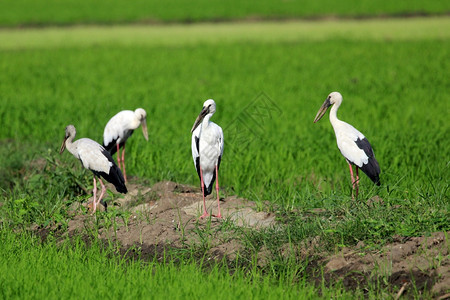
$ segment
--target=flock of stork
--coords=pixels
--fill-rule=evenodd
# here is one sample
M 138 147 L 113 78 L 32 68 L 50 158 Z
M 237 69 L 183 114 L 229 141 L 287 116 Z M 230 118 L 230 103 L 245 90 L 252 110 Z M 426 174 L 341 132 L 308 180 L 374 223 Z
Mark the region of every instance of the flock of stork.
M 134 111 L 125 110 L 118 113 L 110 119 L 104 130 L 103 139 L 103 146 L 88 138 L 84 138 L 74 141 L 76 131 L 74 125 L 68 125 L 65 130 L 65 137 L 60 150 L 60 154 L 66 149 L 82 162 L 83 167 L 92 171 L 94 175 L 93 184 L 93 213 L 101 202 L 106 207 L 106 203 L 102 201 L 106 188 L 102 181 L 101 177 L 113 184 L 118 192 L 127 194 L 125 164 L 125 142 L 141 124 L 144 136 L 148 141 L 148 134 L 146 122 L 146 111 L 140 107 Z M 206 207 L 205 197 L 211 193 L 214 183 L 216 183 L 216 189 L 218 212 L 214 217 L 222 218 L 220 210 L 218 174 L 224 146 L 224 138 L 222 128 L 209 120 L 217 110 L 214 100 L 210 99 L 204 102 L 203 107 L 191 130 L 192 136 L 192 141 L 191 145 L 194 164 L 200 180 L 203 198 L 203 213 L 200 218 L 209 216 Z M 358 169 L 362 170 L 375 184 L 380 185 L 379 177 L 380 171 L 379 165 L 375 158 L 371 145 L 362 133 L 349 124 L 337 119 L 337 111 L 343 100 L 341 94 L 337 92 L 331 92 L 315 116 L 314 123 L 320 120 L 331 105 L 330 120 L 335 132 L 338 148 L 346 160 L 349 166 L 353 188 L 356 194 L 351 197 L 357 197 L 359 180 Z M 99 180 L 101 185 L 101 195 L 97 198 L 96 176 Z M 117 151 L 117 166 L 111 156 Z M 356 175 L 354 177 L 352 165 L 355 165 Z M 120 148 L 122 148 L 122 155 L 120 155 Z

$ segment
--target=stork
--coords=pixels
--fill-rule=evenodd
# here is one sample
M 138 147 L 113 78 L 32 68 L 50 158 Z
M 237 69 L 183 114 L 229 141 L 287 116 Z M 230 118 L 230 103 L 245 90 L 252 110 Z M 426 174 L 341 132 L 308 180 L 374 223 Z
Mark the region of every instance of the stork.
M 144 137 L 148 142 L 148 134 L 146 122 L 146 111 L 140 107 L 134 111 L 126 110 L 121 111 L 112 117 L 105 126 L 103 137 L 103 144 L 106 150 L 112 155 L 117 152 L 117 158 L 118 166 L 122 169 L 125 180 L 127 182 L 125 167 L 125 144 L 127 140 L 141 124 Z M 119 148 L 122 148 L 122 156 L 120 157 Z M 120 162 L 122 162 L 122 166 L 121 168 Z
M 78 159 L 79 159 L 84 168 L 91 170 L 94 173 L 93 186 L 93 213 L 95 213 L 97 205 L 99 204 L 106 190 L 106 188 L 101 179 L 101 177 L 113 184 L 118 192 L 126 194 L 127 190 L 121 170 L 117 166 L 108 151 L 102 146 L 93 140 L 86 138 L 81 138 L 74 142 L 73 141 L 77 131 L 73 125 L 68 125 L 65 130 L 65 137 L 60 149 L 60 155 L 66 149 Z M 96 197 L 97 188 L 96 185 L 96 176 L 99 180 L 101 185 L 101 192 L 97 201 Z M 103 203 L 105 207 L 105 209 L 107 204 Z
M 220 210 L 218 171 L 220 166 L 224 145 L 224 138 L 222 128 L 216 124 L 210 121 L 210 119 L 216 111 L 216 105 L 213 99 L 209 99 L 204 102 L 203 107 L 194 124 L 191 130 L 192 136 L 192 140 L 191 145 L 194 164 L 201 182 L 201 186 L 203 198 L 204 208 L 203 213 L 200 217 L 200 219 L 209 216 L 206 207 L 205 197 L 210 194 L 211 194 L 214 182 L 216 180 L 216 189 L 218 209 L 218 214 L 213 216 L 218 218 L 222 218 Z
M 337 111 L 343 100 L 342 96 L 338 91 L 330 93 L 318 112 L 314 120 L 314 123 L 318 122 L 322 117 L 330 106 L 332 106 L 329 116 L 330 121 L 335 132 L 338 148 L 346 160 L 349 166 L 353 189 L 358 197 L 359 181 L 358 169 L 361 169 L 375 184 L 379 186 L 380 182 L 379 178 L 380 170 L 379 164 L 375 158 L 371 145 L 365 136 L 351 125 L 338 119 L 337 116 Z M 356 180 L 353 174 L 352 165 L 355 165 L 356 171 Z

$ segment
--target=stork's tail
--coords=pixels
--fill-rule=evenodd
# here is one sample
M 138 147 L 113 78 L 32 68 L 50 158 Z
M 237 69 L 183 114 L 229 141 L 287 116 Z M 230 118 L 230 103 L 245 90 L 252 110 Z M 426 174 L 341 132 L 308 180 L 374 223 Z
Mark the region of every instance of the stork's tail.
M 368 163 L 364 165 L 360 168 L 377 186 L 380 186 L 381 185 L 379 177 L 380 172 L 380 168 L 378 163 L 374 157 L 370 157 Z
M 205 197 L 211 194 L 212 192 L 213 187 L 214 183 L 214 179 L 210 184 L 211 185 L 207 186 L 204 183 L 204 195 Z
M 122 173 L 120 169 L 114 164 L 110 170 L 110 174 L 111 181 L 110 181 L 115 187 L 118 193 L 119 192 L 125 194 L 128 192 L 126 187 L 124 178 Z
M 122 173 L 120 169 L 115 163 L 108 151 L 103 150 L 101 154 L 105 155 L 112 164 L 109 171 L 109 174 L 108 174 L 104 172 L 100 172 L 92 171 L 98 176 L 100 176 L 115 186 L 116 190 L 121 193 L 125 194 L 128 192 L 126 187 L 124 178 Z
M 111 141 L 108 145 L 103 145 L 105 149 L 109 152 L 110 155 L 114 155 L 117 151 L 116 143 L 115 141 Z

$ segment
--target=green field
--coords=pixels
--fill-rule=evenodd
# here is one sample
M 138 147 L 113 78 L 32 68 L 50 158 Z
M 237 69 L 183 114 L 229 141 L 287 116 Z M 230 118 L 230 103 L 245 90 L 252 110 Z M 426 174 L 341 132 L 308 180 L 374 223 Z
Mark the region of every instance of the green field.
M 219 299 L 281 298 L 285 299 L 314 298 L 317 291 L 303 282 L 292 286 L 291 278 L 282 276 L 276 280 L 273 276 L 264 276 L 255 269 L 250 275 L 238 270 L 230 277 L 226 266 L 217 265 L 211 268 L 208 273 L 202 272 L 199 266 L 192 262 L 187 261 L 185 266 L 179 267 L 170 262 L 163 264 L 156 262 L 143 263 L 137 262 L 130 262 L 115 256 L 114 248 L 104 248 L 95 241 L 89 248 L 80 240 L 76 240 L 72 243 L 65 243 L 58 248 L 52 243 L 42 245 L 38 240 L 27 235 L 19 236 L 3 230 L 0 235 L 3 246 L 0 251 L 1 262 L 0 267 L 0 296 L 4 299 L 18 298 L 35 299 L 54 299 L 62 297 L 73 299 L 85 298 L 90 299 L 101 297 L 127 299 L 145 298 L 150 299 L 161 299 L 169 297 L 173 299 L 181 299 L 205 297 L 212 297 Z M 327 297 L 347 295 L 342 292 L 333 292 L 323 289 L 323 296 Z
M 75 124 L 78 138 L 87 136 L 100 142 L 104 126 L 111 116 L 123 109 L 146 108 L 148 115 L 149 143 L 138 132 L 127 144 L 127 173 L 153 183 L 163 180 L 199 185 L 190 153 L 190 129 L 205 100 L 212 97 L 218 105 L 213 121 L 222 126 L 226 142 L 220 177 L 223 194 L 236 194 L 257 202 L 261 208 L 275 210 L 287 224 L 286 231 L 257 235 L 249 239 L 275 246 L 318 236 L 327 241 L 326 249 L 354 245 L 360 241 L 374 247 L 387 242 L 394 236 L 414 236 L 449 230 L 450 125 L 449 120 L 450 21 L 447 17 L 355 21 L 285 22 L 141 26 L 133 25 L 0 30 L 0 188 L 0 238 L 2 245 L 0 256 L 0 298 L 80 297 L 110 296 L 123 297 L 185 298 L 207 296 L 236 299 L 253 297 L 314 298 L 318 290 L 309 284 L 292 262 L 284 262 L 278 275 L 264 273 L 254 264 L 244 270 L 217 265 L 204 272 L 197 267 L 198 260 L 187 258 L 182 263 L 130 262 L 115 255 L 114 246 L 104 248 L 94 240 L 90 248 L 80 241 L 41 242 L 36 237 L 16 231 L 35 224 L 45 227 L 54 223 L 66 225 L 68 205 L 87 197 L 73 186 L 76 179 L 90 189 L 91 178 L 69 154 L 57 155 L 66 124 Z M 381 168 L 381 187 L 376 187 L 363 174 L 359 202 L 351 201 L 351 186 L 347 165 L 337 148 L 333 130 L 327 118 L 314 125 L 314 116 L 327 95 L 338 90 L 345 98 L 337 116 L 361 130 L 371 142 Z M 5 18 L 0 4 L 0 15 L 3 25 L 120 22 L 152 19 L 184 21 L 189 12 L 166 11 L 164 15 L 138 15 L 139 8 L 127 15 L 110 13 L 104 20 L 97 9 L 93 16 L 80 15 L 39 16 L 39 23 L 26 14 Z M 361 10 L 343 9 L 343 15 L 394 13 L 405 12 L 401 5 L 382 11 L 371 10 L 368 1 Z M 224 18 L 241 18 L 249 15 L 245 9 L 237 7 L 235 11 L 222 15 L 206 10 L 193 19 Z M 344 292 L 338 283 L 333 289 L 321 288 L 322 297 L 362 297 L 363 291 Z M 301 213 L 313 209 L 325 209 L 330 217 L 305 223 Z M 416 8 L 414 2 L 409 6 L 415 11 L 446 12 L 444 1 Z M 40 159 L 59 165 L 54 173 L 32 165 Z M 304 16 L 290 9 L 279 13 L 263 6 L 275 16 Z M 377 195 L 383 199 L 383 205 L 369 207 L 365 201 Z M 379 298 L 377 287 L 372 286 L 365 296 Z M 62 268 L 68 276 L 59 278 L 50 271 Z M 60 294 L 52 294 L 56 283 L 61 281 Z M 87 283 L 96 293 L 82 294 Z M 45 278 L 44 283 L 37 285 L 33 278 Z M 308 15 L 318 15 L 312 6 Z M 262 7 L 258 15 L 266 16 Z M 197 279 L 187 282 L 188 275 Z
M 233 143 L 233 137 L 227 129 L 234 130 L 233 120 L 246 110 L 246 106 L 263 91 L 281 112 L 266 120 L 260 136 L 264 142 L 251 141 L 243 150 L 239 144 L 228 145 L 233 149 L 223 159 L 223 185 L 249 198 L 269 199 L 286 204 L 314 206 L 339 191 L 346 195 L 350 186 L 346 166 L 337 149 L 331 127 L 326 119 L 318 124 L 311 123 L 316 112 L 329 92 L 339 90 L 345 98 L 339 116 L 364 132 L 372 142 L 383 170 L 383 188 L 375 191 L 368 180 L 362 179 L 366 196 L 388 193 L 394 199 L 403 200 L 405 196 L 417 198 L 420 191 L 432 178 L 443 176 L 449 169 L 440 161 L 448 155 L 448 124 L 442 112 L 448 110 L 447 93 L 448 42 L 437 32 L 435 37 L 389 41 L 378 38 L 339 38 L 316 41 L 294 40 L 277 42 L 275 34 L 271 40 L 243 42 L 239 39 L 219 44 L 212 33 L 212 42 L 200 42 L 199 46 L 178 44 L 169 46 L 161 45 L 114 45 L 110 42 L 73 46 L 74 42 L 54 47 L 22 47 L 3 51 L 0 77 L 3 102 L 1 113 L 4 124 L 0 138 L 45 146 L 56 153 L 65 125 L 72 123 L 77 127 L 79 135 L 101 140 L 104 125 L 116 111 L 142 106 L 149 112 L 150 143 L 136 138 L 130 141 L 130 155 L 137 158 L 129 162 L 130 173 L 156 181 L 168 179 L 180 182 L 195 183 L 197 179 L 190 160 L 190 128 L 204 100 L 213 97 L 219 105 L 214 120 L 224 128 L 227 140 Z M 430 133 L 423 125 L 433 129 L 434 143 L 427 142 Z M 72 36 L 83 41 L 89 30 Z M 313 199 L 305 199 L 305 190 L 314 195 Z M 15 34 L 19 41 L 23 32 L 19 31 Z M 292 24 L 286 24 L 287 30 L 292 30 Z M 443 24 L 448 26 L 447 19 L 442 19 Z M 127 30 L 132 35 L 133 27 Z
M 338 2 L 331 0 L 308 1 L 302 0 L 278 1 L 280 0 L 245 1 L 233 0 L 224 2 L 216 0 L 212 1 L 204 0 L 187 1 L 173 0 L 163 2 L 155 0 L 148 1 L 138 0 L 131 4 L 125 0 L 116 0 L 112 1 L 104 0 L 89 1 L 85 0 L 67 0 L 63 1 L 51 0 L 17 0 L 0 2 L 0 26 L 37 25 L 67 25 L 79 23 L 104 24 L 139 22 L 179 22 L 222 21 L 240 19 L 274 19 L 297 18 L 338 17 L 359 17 L 443 14 L 450 12 L 450 6 L 448 1 L 440 0 L 429 1 L 413 0 L 390 1 L 348 0 Z

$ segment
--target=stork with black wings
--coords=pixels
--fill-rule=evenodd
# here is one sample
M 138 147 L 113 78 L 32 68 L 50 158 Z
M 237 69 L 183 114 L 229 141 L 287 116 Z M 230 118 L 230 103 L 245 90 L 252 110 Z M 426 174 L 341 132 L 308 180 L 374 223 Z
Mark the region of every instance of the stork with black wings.
M 146 119 L 147 115 L 145 109 L 139 108 L 134 111 L 126 110 L 121 111 L 112 117 L 105 126 L 103 137 L 103 145 L 108 152 L 112 155 L 117 152 L 117 160 L 119 168 L 121 168 L 126 182 L 127 180 L 125 168 L 125 144 L 127 140 L 139 126 L 142 126 L 143 136 L 148 142 L 148 135 Z M 122 155 L 120 155 L 119 148 L 122 148 Z
M 218 218 L 222 218 L 220 210 L 219 189 L 218 172 L 223 153 L 224 143 L 224 138 L 222 128 L 216 124 L 210 121 L 210 119 L 216 111 L 216 105 L 214 100 L 210 99 L 204 102 L 202 110 L 196 120 L 191 130 L 192 136 L 192 141 L 191 145 L 194 164 L 201 182 L 204 207 L 203 214 L 199 217 L 202 218 L 209 216 L 206 207 L 205 197 L 211 193 L 215 181 L 216 184 L 216 189 L 218 209 L 218 214 L 213 216 Z
M 332 106 L 329 116 L 330 121 L 335 132 L 338 147 L 341 153 L 347 161 L 349 166 L 353 188 L 356 192 L 356 197 L 358 196 L 359 180 L 358 169 L 360 168 L 376 185 L 380 186 L 380 181 L 379 176 L 380 172 L 380 168 L 370 144 L 366 137 L 364 135 L 351 125 L 338 119 L 337 116 L 337 111 L 343 100 L 342 96 L 338 91 L 330 93 L 318 112 L 313 122 L 315 123 L 320 120 L 330 106 Z M 355 165 L 356 169 L 356 180 L 353 174 L 352 165 Z
M 66 149 L 78 159 L 79 159 L 84 168 L 91 170 L 94 174 L 93 183 L 93 212 L 95 213 L 97 205 L 100 203 L 104 195 L 106 188 L 101 179 L 101 177 L 113 184 L 118 192 L 126 194 L 127 190 L 123 176 L 121 171 L 114 162 L 109 152 L 102 146 L 96 142 L 88 138 L 83 138 L 73 141 L 76 135 L 76 128 L 72 125 L 68 125 L 65 130 L 65 137 L 60 149 L 60 155 Z M 101 192 L 97 200 L 96 194 L 97 190 L 96 181 L 97 176 L 101 185 Z M 106 209 L 106 203 L 102 202 L 105 207 Z

